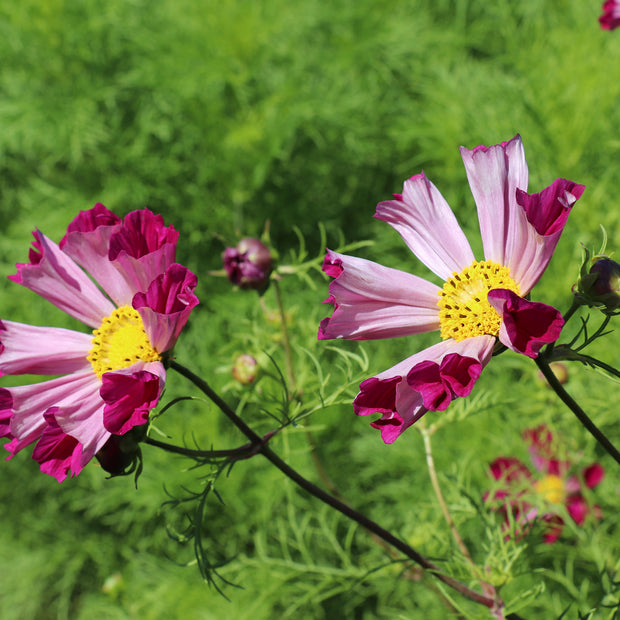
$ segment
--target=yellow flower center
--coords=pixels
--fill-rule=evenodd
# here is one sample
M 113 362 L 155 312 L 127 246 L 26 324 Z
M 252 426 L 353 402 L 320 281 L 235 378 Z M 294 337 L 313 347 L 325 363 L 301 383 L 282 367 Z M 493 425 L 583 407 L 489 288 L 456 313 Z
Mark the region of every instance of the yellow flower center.
M 558 476 L 553 474 L 549 474 L 542 479 L 536 482 L 534 486 L 537 493 L 541 495 L 548 502 L 554 504 L 560 504 L 563 502 L 565 495 L 565 488 L 564 481 Z
M 92 347 L 87 357 L 100 380 L 104 373 L 128 367 L 138 361 L 153 362 L 163 359 L 152 346 L 145 331 L 140 314 L 130 306 L 122 306 L 113 311 L 111 315 L 104 318 L 100 327 L 93 331 Z
M 443 289 L 439 292 L 440 298 L 438 302 L 441 336 L 444 339 L 452 338 L 458 341 L 485 334 L 498 336 L 502 319 L 488 301 L 487 295 L 490 290 L 498 288 L 508 289 L 520 295 L 519 285 L 511 278 L 509 268 L 490 261 L 474 261 L 471 266 L 467 267 L 460 273 L 456 273 L 444 283 Z

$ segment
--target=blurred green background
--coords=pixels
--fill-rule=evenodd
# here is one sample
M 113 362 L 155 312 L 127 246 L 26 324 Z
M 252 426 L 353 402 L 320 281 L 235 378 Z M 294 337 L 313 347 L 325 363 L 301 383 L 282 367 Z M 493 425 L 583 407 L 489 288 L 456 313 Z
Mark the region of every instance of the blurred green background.
M 452 206 L 478 248 L 476 213 L 457 147 L 499 143 L 521 133 L 530 170 L 530 191 L 539 191 L 561 176 L 588 187 L 570 218 L 555 258 L 534 295 L 565 310 L 579 268 L 580 242 L 598 249 L 604 224 L 612 251 L 620 245 L 620 33 L 599 30 L 600 3 L 580 0 L 427 0 L 244 1 L 84 0 L 0 1 L 0 262 L 4 276 L 26 258 L 31 230 L 36 227 L 58 241 L 75 214 L 99 201 L 121 215 L 147 205 L 181 231 L 178 259 L 198 274 L 201 303 L 177 347 L 178 361 L 190 363 L 234 404 L 243 399 L 260 402 L 260 391 L 249 396 L 230 384 L 230 366 L 236 352 L 269 353 L 282 365 L 278 326 L 269 318 L 276 306 L 270 291 L 262 303 L 207 273 L 221 267 L 221 251 L 242 236 L 259 235 L 269 220 L 271 239 L 285 263 L 298 249 L 297 225 L 313 257 L 321 253 L 318 221 L 325 223 L 330 246 L 369 237 L 376 245 L 359 253 L 394 267 L 425 273 L 390 228 L 372 219 L 375 204 L 401 189 L 404 179 L 424 169 Z M 185 460 L 145 447 L 145 469 L 136 491 L 130 478 L 108 480 L 96 464 L 60 486 L 23 453 L 2 465 L 1 504 L 0 618 L 4 619 L 169 618 L 446 618 L 452 613 L 430 581 L 399 578 L 402 569 L 365 535 L 289 485 L 264 461 L 241 462 L 217 485 L 224 503 L 211 497 L 207 506 L 205 544 L 215 562 L 229 560 L 220 573 L 242 588 L 220 584 L 229 600 L 202 583 L 195 566 L 181 567 L 194 556 L 167 536 L 172 517 L 159 508 L 168 496 L 199 489 L 205 472 L 189 469 Z M 478 413 L 437 432 L 435 457 L 455 516 L 479 563 L 510 574 L 507 598 L 527 597 L 526 618 L 557 618 L 566 608 L 601 619 L 617 556 L 618 487 L 615 466 L 538 381 L 534 364 L 505 355 L 490 367 L 475 390 L 487 400 L 471 401 Z M 474 508 L 487 486 L 485 465 L 501 453 L 528 458 L 519 433 L 542 420 L 561 430 L 587 463 L 599 457 L 608 474 L 596 497 L 606 517 L 551 548 L 533 543 L 502 558 L 499 537 Z M 325 409 L 309 419 L 324 465 L 347 499 L 433 557 L 446 561 L 456 553 L 430 490 L 420 437 L 412 429 L 393 446 L 383 446 L 376 432 L 344 405 Z M 315 375 L 310 355 L 329 365 L 335 355 L 315 339 L 318 322 L 326 313 L 327 282 L 317 275 L 311 284 L 291 277 L 281 284 L 296 348 L 298 381 L 310 394 Z M 209 405 L 183 405 L 169 411 L 161 426 L 176 442 L 223 448 L 244 443 Z M 572 366 L 570 388 L 611 438 L 620 441 L 614 384 Z M 73 322 L 28 292 L 4 280 L 0 298 L 0 316 L 19 321 L 75 327 Z M 343 350 L 367 353 L 371 361 L 360 377 L 373 375 L 422 347 L 425 338 L 388 342 L 342 343 Z M 274 441 L 275 450 L 316 480 L 303 430 L 293 429 Z M 620 364 L 615 334 L 598 350 L 610 364 Z M 195 391 L 175 375 L 167 387 L 167 398 Z M 330 379 L 333 389 L 352 379 L 335 365 Z M 253 423 L 266 432 L 271 422 L 255 406 Z M 486 617 L 484 610 L 463 603 L 463 617 Z

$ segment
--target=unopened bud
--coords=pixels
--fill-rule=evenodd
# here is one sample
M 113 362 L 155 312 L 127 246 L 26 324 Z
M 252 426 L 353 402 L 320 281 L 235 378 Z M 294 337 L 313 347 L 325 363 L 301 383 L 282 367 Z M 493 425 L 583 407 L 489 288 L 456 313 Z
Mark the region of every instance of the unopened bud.
M 568 382 L 569 377 L 568 368 L 564 363 L 560 362 L 550 362 L 549 366 L 559 383 L 563 385 Z M 542 380 L 546 382 L 546 380 L 542 372 L 539 372 L 539 375 Z
M 597 277 L 592 286 L 592 290 L 596 296 L 607 301 L 614 301 L 616 308 L 620 303 L 620 264 L 606 257 L 596 261 L 592 266 L 590 270 L 590 274 L 597 274 Z
M 95 455 L 101 467 L 112 476 L 127 475 L 134 472 L 141 459 L 141 451 L 138 441 L 144 436 L 144 429 L 140 426 L 132 429 L 124 435 L 111 435 L 105 444 Z
M 620 264 L 603 255 L 596 256 L 590 260 L 587 253 L 581 269 L 581 276 L 578 282 L 576 293 L 577 297 L 583 304 L 597 308 L 607 314 L 615 314 L 620 308 Z M 590 266 L 588 271 L 588 263 Z
M 262 242 L 255 238 L 244 238 L 234 247 L 226 248 L 222 255 L 224 268 L 230 281 L 244 289 L 252 289 L 262 291 L 266 289 L 269 283 L 269 277 L 273 268 L 273 258 L 270 250 Z
M 232 367 L 232 375 L 234 379 L 243 385 L 248 385 L 254 383 L 258 377 L 259 367 L 257 360 L 252 355 L 246 354 L 241 354 L 236 357 Z

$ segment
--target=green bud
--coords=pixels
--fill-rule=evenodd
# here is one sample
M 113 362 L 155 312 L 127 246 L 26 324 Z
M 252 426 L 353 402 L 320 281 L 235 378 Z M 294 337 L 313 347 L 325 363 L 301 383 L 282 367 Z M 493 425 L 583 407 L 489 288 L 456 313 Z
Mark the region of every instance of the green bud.
M 236 357 L 232 367 L 232 374 L 234 379 L 243 385 L 248 385 L 254 383 L 258 377 L 259 367 L 257 360 L 252 355 L 246 354 L 241 354 Z

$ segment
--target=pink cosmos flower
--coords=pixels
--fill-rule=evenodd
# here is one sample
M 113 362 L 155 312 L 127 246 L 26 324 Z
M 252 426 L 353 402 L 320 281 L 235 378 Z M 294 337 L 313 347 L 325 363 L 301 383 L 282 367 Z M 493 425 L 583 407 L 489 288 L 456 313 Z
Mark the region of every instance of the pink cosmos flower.
M 564 322 L 559 312 L 552 307 L 525 299 L 548 265 L 572 207 L 586 188 L 561 178 L 538 194 L 527 194 L 528 172 L 521 139 L 518 135 L 510 141 L 494 146 L 460 150 L 477 208 L 485 260 L 477 261 L 447 202 L 422 172 L 404 182 L 403 193 L 378 204 L 375 216 L 395 228 L 413 253 L 432 271 L 444 281 L 443 288 L 412 274 L 328 250 L 322 269 L 333 278 L 326 303 L 334 304 L 334 314 L 320 323 L 319 339 L 345 338 L 355 340 L 386 338 L 439 330 L 443 340 L 362 383 L 353 404 L 357 415 L 383 414 L 370 425 L 381 430 L 382 439 L 389 444 L 428 410 L 445 410 L 454 398 L 468 395 L 491 356 L 497 340 L 509 348 L 534 359 L 543 345 L 557 340 Z
M 603 14 L 598 18 L 602 29 L 612 30 L 620 26 L 620 1 L 616 0 L 606 0 L 602 6 Z
M 557 508 L 563 505 L 574 522 L 579 525 L 583 524 L 587 515 L 591 513 L 597 518 L 602 518 L 600 507 L 594 506 L 591 510 L 582 493 L 583 485 L 590 489 L 596 487 L 604 478 L 604 468 L 597 462 L 583 469 L 580 476 L 568 475 L 571 465 L 569 461 L 559 459 L 557 442 L 551 432 L 544 424 L 533 429 L 527 429 L 522 436 L 528 445 L 531 457 L 536 471 L 532 473 L 522 461 L 513 457 L 500 457 L 491 463 L 490 472 L 494 479 L 503 483 L 504 488 L 495 492 L 491 498 L 488 493 L 484 500 L 490 503 L 505 516 L 505 528 L 509 529 L 511 521 L 516 525 L 516 534 L 522 536 L 528 531 L 535 520 L 542 519 L 547 525 L 543 540 L 547 543 L 554 543 L 561 534 L 564 522 Z M 539 509 L 542 502 L 544 509 Z
M 36 442 L 32 455 L 42 470 L 62 482 L 69 473 L 74 477 L 110 441 L 147 422 L 150 410 L 156 405 L 164 387 L 166 374 L 164 362 L 198 301 L 194 293 L 197 277 L 175 261 L 178 232 L 172 227 L 165 227 L 162 218 L 146 209 L 130 213 L 122 220 L 101 204 L 80 213 L 69 226 L 59 245 L 36 229 L 28 263 L 17 264 L 17 273 L 8 278 L 30 289 L 94 330 L 89 334 L 53 327 L 40 327 L 4 320 L 0 321 L 0 375 L 61 375 L 36 384 L 0 389 L 0 436 L 11 440 L 4 445 L 11 457 L 27 446 Z

